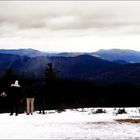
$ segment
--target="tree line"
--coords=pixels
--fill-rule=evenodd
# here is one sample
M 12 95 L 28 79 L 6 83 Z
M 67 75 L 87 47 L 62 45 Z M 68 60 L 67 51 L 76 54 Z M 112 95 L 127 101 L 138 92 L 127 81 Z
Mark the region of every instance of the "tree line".
M 62 109 L 69 108 L 100 107 L 115 107 L 140 106 L 139 97 L 140 93 L 140 89 L 138 86 L 132 85 L 127 85 L 123 84 L 117 85 L 105 85 L 97 84 L 96 81 L 92 81 L 82 80 L 78 79 L 64 78 L 59 75 L 59 71 L 58 71 L 54 68 L 52 63 L 48 63 L 45 70 L 44 71 L 44 78 L 42 79 L 26 79 L 28 78 L 22 76 L 16 75 L 12 69 L 13 68 L 8 68 L 5 72 L 4 76 L 0 76 L 0 92 L 2 92 L 4 87 L 5 88 L 8 84 L 9 85 L 16 79 L 18 79 L 21 86 L 21 91 L 24 95 L 24 91 L 26 86 L 29 82 L 33 84 L 34 89 L 36 93 L 35 105 L 35 109 L 38 110 L 39 108 L 39 96 L 43 96 L 45 107 L 46 110 L 55 109 L 60 110 Z M 8 99 L 6 98 L 0 98 L 0 112 L 8 112 L 9 110 L 8 103 Z M 25 106 L 25 102 L 24 100 L 21 104 L 20 109 L 21 112 L 24 112 Z

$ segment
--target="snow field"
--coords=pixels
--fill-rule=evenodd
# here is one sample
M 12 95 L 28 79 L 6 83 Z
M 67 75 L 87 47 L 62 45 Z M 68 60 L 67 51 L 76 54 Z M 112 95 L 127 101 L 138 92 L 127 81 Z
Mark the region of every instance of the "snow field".
M 116 115 L 115 112 L 118 108 L 115 111 L 114 108 L 101 108 L 106 110 L 106 113 L 102 113 L 96 114 L 95 111 L 99 108 L 86 108 L 82 109 L 81 108 L 77 109 L 72 109 L 74 110 L 67 109 L 66 111 L 59 113 L 57 111 L 53 110 L 49 111 L 44 115 L 38 114 L 39 113 L 35 111 L 33 115 L 20 114 L 17 116 L 9 116 L 9 114 L 5 113 L 4 114 L 0 114 L 0 139 L 140 139 L 140 123 L 124 123 L 116 122 L 115 119 L 139 119 L 140 117 L 139 108 L 125 108 L 127 114 L 120 114 Z

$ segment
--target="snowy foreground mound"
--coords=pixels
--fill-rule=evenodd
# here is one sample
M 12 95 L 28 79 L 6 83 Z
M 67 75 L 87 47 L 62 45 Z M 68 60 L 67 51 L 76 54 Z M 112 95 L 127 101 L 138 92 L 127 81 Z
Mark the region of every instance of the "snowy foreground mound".
M 34 115 L 19 114 L 18 116 L 9 116 L 9 114 L 5 113 L 4 114 L 0 114 L 0 138 L 3 139 L 58 139 L 140 139 L 140 123 L 131 121 L 132 120 L 139 120 L 140 118 L 139 108 L 125 108 L 126 114 L 117 114 L 114 112 L 117 112 L 118 108 L 115 111 L 114 108 L 104 108 L 102 109 L 106 111 L 106 113 L 95 113 L 97 109 L 98 108 L 85 108 L 83 109 L 64 110 L 66 111 L 59 113 L 58 112 L 54 110 L 50 111 L 46 111 L 45 115 L 38 114 L 38 112 L 35 112 Z M 123 121 L 115 121 L 121 119 L 125 120 Z M 126 120 L 128 120 L 129 118 L 129 122 L 125 121 Z

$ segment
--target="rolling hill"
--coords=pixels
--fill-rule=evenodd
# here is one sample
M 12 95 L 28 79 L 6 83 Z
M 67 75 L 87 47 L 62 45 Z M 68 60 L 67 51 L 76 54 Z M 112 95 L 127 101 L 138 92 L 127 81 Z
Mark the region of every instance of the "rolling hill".
M 40 51 L 32 49 L 28 48 L 30 49 L 9 49 L 11 50 L 5 49 L 0 49 L 0 53 L 3 54 L 10 54 L 22 56 L 34 57 L 39 56 L 44 56 L 47 54 Z
M 38 56 L 31 57 L 35 53 L 31 53 L 35 51 L 30 51 L 30 54 L 27 53 L 29 50 L 25 53 L 20 54 L 21 49 L 14 53 L 16 54 L 12 54 L 10 51 L 9 54 L 3 53 L 0 49 L 0 72 L 1 76 L 2 76 L 7 68 L 12 67 L 15 73 L 18 75 L 30 78 L 43 78 L 44 76 L 44 71 L 48 63 L 51 62 L 55 68 L 59 73 L 60 76 L 64 78 L 73 78 L 87 80 L 92 80 L 97 82 L 98 83 L 128 83 L 132 83 L 136 84 L 140 83 L 140 64 L 138 63 L 127 63 L 131 60 L 135 60 L 135 62 L 139 62 L 138 52 L 135 52 L 138 54 L 134 57 L 128 57 L 130 54 L 126 57 L 126 54 L 124 58 L 118 56 L 114 57 L 110 55 L 110 57 L 109 61 L 104 59 L 99 58 L 87 53 L 85 54 L 81 54 L 73 56 L 65 54 L 65 56 L 61 55 L 46 55 L 45 53 L 41 56 L 42 52 L 38 54 Z M 104 51 L 99 51 L 102 55 Z M 115 53 L 120 53 L 120 51 L 119 51 Z M 116 58 L 120 60 L 115 60 Z M 131 55 L 135 53 L 130 53 L 132 54 Z
M 94 53 L 90 53 L 92 54 L 90 55 L 97 56 L 100 58 L 110 61 L 122 60 L 127 62 L 130 63 L 140 63 L 140 52 L 132 50 L 126 50 L 116 49 L 112 49 L 104 50 L 102 49 Z

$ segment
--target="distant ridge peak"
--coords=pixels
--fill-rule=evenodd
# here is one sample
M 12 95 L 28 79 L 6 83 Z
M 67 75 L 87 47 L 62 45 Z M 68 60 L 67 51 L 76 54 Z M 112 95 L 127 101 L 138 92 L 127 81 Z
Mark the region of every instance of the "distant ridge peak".
M 125 61 L 129 63 L 140 63 L 140 52 L 138 51 L 127 49 L 100 49 L 100 50 L 92 54 L 95 56 L 96 55 L 103 59 L 110 61 L 121 60 L 121 61 Z
M 0 49 L 0 53 L 7 54 L 11 54 L 15 55 L 24 56 L 32 57 L 47 55 L 42 52 L 31 48 L 29 48 L 25 49 L 27 48 L 23 49 Z
M 121 49 L 114 48 L 110 49 L 100 49 L 97 51 L 95 52 L 107 52 L 111 51 L 112 52 L 117 52 L 115 53 L 120 52 L 136 52 L 140 53 L 140 51 L 133 50 L 129 49 Z

